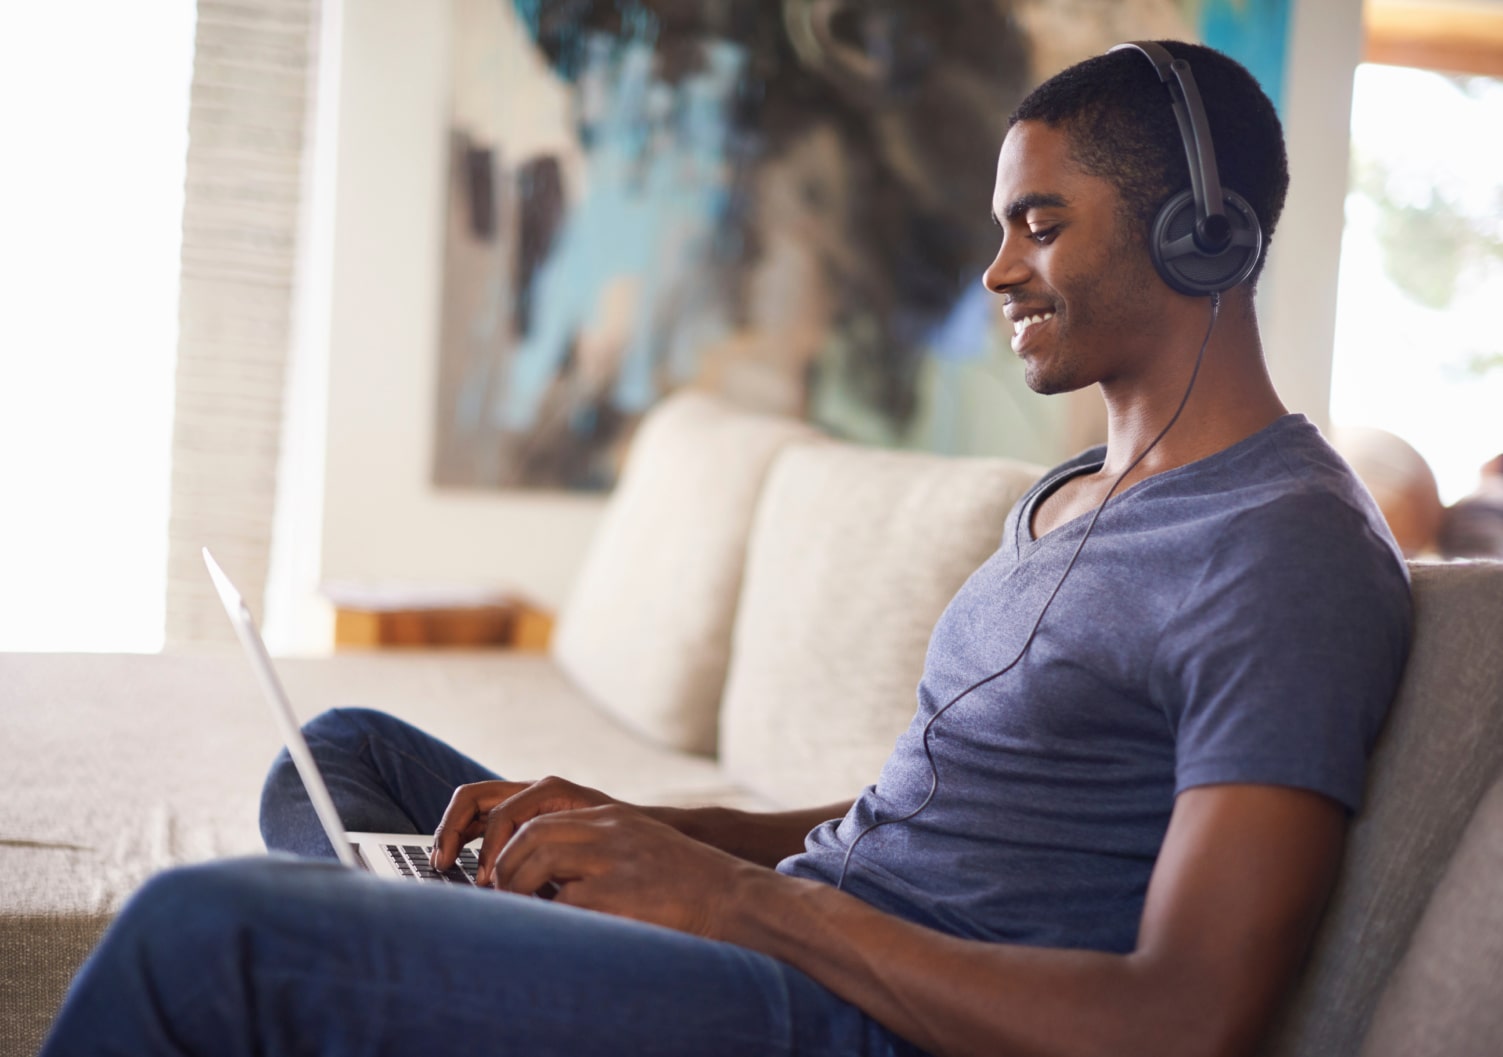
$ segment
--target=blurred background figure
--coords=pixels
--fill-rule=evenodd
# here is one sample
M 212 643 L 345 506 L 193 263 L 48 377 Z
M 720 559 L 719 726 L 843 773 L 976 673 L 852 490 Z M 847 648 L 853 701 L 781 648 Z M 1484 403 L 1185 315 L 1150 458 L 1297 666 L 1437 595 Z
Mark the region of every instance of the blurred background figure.
M 1414 558 L 1434 550 L 1446 511 L 1441 502 L 1436 479 L 1429 465 L 1414 447 L 1396 435 L 1384 430 L 1362 427 L 1337 427 L 1332 432 L 1332 443 L 1353 468 L 1372 494 L 1406 557 Z
M 1478 558 L 1503 559 L 1503 453 L 1483 464 L 1477 490 L 1445 510 L 1438 532 L 1437 545 L 1439 552 L 1446 558 Z

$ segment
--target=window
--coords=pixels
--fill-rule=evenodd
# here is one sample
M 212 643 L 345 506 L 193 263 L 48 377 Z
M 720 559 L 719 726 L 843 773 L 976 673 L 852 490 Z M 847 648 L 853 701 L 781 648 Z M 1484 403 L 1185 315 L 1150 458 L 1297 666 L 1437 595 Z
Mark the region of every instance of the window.
M 1503 136 L 1503 81 L 1489 77 L 1452 75 L 1412 68 L 1366 64 L 1358 67 L 1353 98 L 1351 179 L 1341 260 L 1331 410 L 1334 424 L 1382 428 L 1403 438 L 1423 455 L 1435 474 L 1443 502 L 1453 502 L 1474 489 L 1482 463 L 1503 451 L 1503 329 L 1497 325 L 1498 304 L 1503 300 Z
M 173 371 L 177 334 L 178 267 L 194 24 L 193 0 L 140 4 L 77 0 L 68 4 L 16 5 L 0 21 L 0 120 L 5 164 L 0 169 L 0 503 L 0 650 L 152 651 L 161 648 L 163 633 Z

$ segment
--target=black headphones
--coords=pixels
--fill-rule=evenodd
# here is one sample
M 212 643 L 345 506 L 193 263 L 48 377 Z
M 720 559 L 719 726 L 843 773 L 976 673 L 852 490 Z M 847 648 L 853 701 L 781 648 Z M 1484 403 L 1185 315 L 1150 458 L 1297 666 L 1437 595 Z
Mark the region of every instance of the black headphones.
M 1160 208 L 1150 231 L 1149 250 L 1157 272 L 1172 289 L 1191 296 L 1202 296 L 1225 291 L 1247 279 L 1258 262 L 1264 240 L 1258 218 L 1246 201 L 1235 191 L 1221 187 L 1209 126 L 1198 89 L 1188 61 L 1175 58 L 1156 42 L 1140 41 L 1118 44 L 1109 51 L 1135 50 L 1146 57 L 1168 90 L 1188 161 L 1191 189 L 1171 196 Z

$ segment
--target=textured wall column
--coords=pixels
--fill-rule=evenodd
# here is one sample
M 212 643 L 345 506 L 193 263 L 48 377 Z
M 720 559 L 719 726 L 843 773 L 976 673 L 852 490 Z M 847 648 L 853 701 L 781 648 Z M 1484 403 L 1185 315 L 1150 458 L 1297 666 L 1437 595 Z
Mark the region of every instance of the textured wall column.
M 181 257 L 180 329 L 176 380 L 166 612 L 166 648 L 226 640 L 232 635 L 198 553 L 207 544 L 234 578 L 254 611 L 260 614 L 269 560 L 287 363 L 291 340 L 305 146 L 312 106 L 319 0 L 198 0 Z

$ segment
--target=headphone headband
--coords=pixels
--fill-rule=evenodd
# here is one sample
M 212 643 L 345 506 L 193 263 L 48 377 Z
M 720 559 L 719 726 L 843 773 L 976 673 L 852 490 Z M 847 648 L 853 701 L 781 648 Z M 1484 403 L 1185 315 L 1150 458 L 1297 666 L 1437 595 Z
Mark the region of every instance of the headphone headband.
M 1134 50 L 1148 59 L 1168 92 L 1186 156 L 1191 189 L 1165 203 L 1155 221 L 1150 244 L 1156 267 L 1172 288 L 1193 296 L 1219 292 L 1245 280 L 1255 267 L 1262 248 L 1262 232 L 1256 216 L 1239 194 L 1221 187 L 1213 143 L 1203 102 L 1188 60 L 1175 58 L 1161 45 L 1152 41 L 1134 41 L 1115 45 L 1109 51 Z M 1185 218 L 1180 198 L 1187 197 L 1194 211 Z
M 1195 241 L 1203 252 L 1216 253 L 1226 249 L 1231 239 L 1231 230 L 1222 205 L 1223 198 L 1209 125 L 1193 73 L 1187 60 L 1174 58 L 1160 45 L 1151 41 L 1121 43 L 1111 48 L 1112 52 L 1127 49 L 1139 51 L 1152 63 L 1159 78 L 1167 87 L 1186 154 L 1196 212 Z

